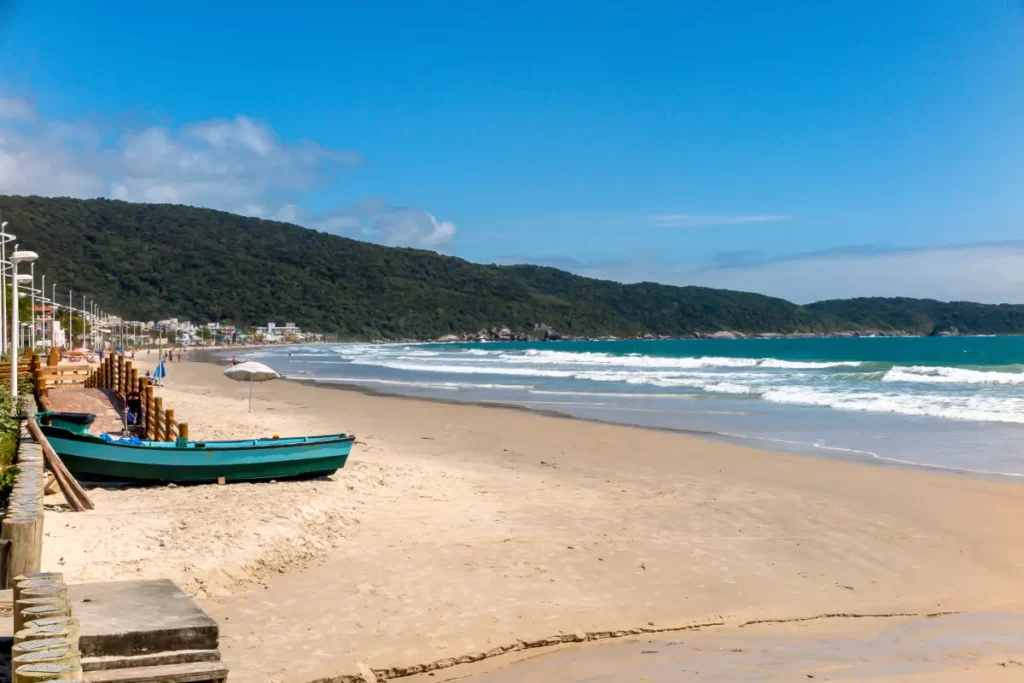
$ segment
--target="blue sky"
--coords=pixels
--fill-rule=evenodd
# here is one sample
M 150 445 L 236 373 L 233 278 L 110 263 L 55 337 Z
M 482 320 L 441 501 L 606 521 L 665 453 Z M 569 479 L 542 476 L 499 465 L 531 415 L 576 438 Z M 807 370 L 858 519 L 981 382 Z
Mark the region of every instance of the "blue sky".
M 821 2 L 523 3 L 174 3 L 6 3 L 0 4 L 0 192 L 173 201 L 277 218 L 384 244 L 422 246 L 482 262 L 551 264 L 599 277 L 750 289 L 802 301 L 835 296 L 900 295 L 1024 302 L 1024 5 L 1019 0 L 825 3 Z

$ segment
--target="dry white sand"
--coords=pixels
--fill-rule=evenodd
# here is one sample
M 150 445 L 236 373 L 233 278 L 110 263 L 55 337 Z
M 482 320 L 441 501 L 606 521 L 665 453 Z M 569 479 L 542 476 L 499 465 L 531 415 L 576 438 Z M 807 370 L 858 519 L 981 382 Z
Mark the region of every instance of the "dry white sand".
M 569 639 L 608 632 L 723 622 L 728 628 L 757 619 L 788 620 L 823 614 L 924 614 L 944 611 L 1017 610 L 1024 595 L 1024 525 L 1024 488 L 1020 485 L 770 453 L 667 433 L 536 415 L 517 410 L 426 402 L 278 382 L 257 386 L 253 414 L 246 413 L 247 385 L 229 381 L 215 365 L 175 362 L 162 396 L 197 439 L 353 431 L 360 437 L 347 466 L 330 480 L 265 484 L 91 490 L 98 509 L 76 514 L 55 506 L 48 512 L 44 564 L 61 567 L 70 580 L 172 577 L 197 599 L 222 625 L 222 649 L 237 681 L 305 681 L 357 671 L 357 662 L 392 672 L 439 660 L 478 654 L 559 636 Z

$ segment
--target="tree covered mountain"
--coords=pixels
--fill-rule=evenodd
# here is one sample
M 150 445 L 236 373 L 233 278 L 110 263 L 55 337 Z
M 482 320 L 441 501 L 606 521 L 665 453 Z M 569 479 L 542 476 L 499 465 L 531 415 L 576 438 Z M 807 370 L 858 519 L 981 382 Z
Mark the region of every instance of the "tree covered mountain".
M 628 285 L 582 277 L 547 267 L 482 265 L 426 251 L 369 244 L 284 223 L 177 205 L 131 203 L 109 200 L 0 196 L 0 216 L 23 245 L 41 254 L 36 269 L 58 283 L 58 301 L 65 301 L 69 288 L 103 302 L 110 312 L 132 319 L 150 320 L 173 317 L 202 321 L 228 320 L 242 326 L 274 320 L 352 338 L 430 338 L 504 325 L 516 332 L 527 332 L 541 322 L 563 334 L 583 336 L 694 335 L 725 330 L 746 333 L 822 333 L 859 330 L 928 334 L 952 328 L 971 333 L 1015 333 L 1024 331 L 1024 306 L 996 306 L 908 299 L 852 299 L 799 306 L 779 298 L 726 290 L 644 283 Z

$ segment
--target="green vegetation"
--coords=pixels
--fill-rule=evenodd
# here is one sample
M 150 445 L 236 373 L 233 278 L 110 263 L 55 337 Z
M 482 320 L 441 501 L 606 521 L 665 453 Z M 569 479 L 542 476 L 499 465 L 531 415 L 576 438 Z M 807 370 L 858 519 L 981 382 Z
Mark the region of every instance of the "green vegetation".
M 26 397 L 31 396 L 32 391 L 31 382 L 22 379 L 19 383 L 19 396 L 16 400 L 12 398 L 6 388 L 0 387 L 0 422 L 0 509 L 5 509 L 14 484 L 14 479 L 19 470 L 15 462 L 19 438 L 19 422 L 12 417 L 23 412 Z
M 1007 304 L 989 305 L 967 302 L 943 302 L 925 299 L 893 298 L 854 298 L 856 299 L 823 301 L 805 306 L 810 310 L 842 320 L 855 329 L 868 329 L 882 331 L 909 331 L 922 334 L 938 334 L 955 330 L 961 333 L 992 334 L 1019 334 L 1024 332 L 1024 306 Z
M 974 333 L 1024 333 L 1024 306 L 998 306 L 905 299 L 858 299 L 799 306 L 777 298 L 733 291 L 643 283 L 627 285 L 581 277 L 549 267 L 480 265 L 426 251 L 378 246 L 286 224 L 177 205 L 132 204 L 118 201 L 28 197 L 0 197 L 0 213 L 23 244 L 40 252 L 37 270 L 58 281 L 58 299 L 68 288 L 105 302 L 114 312 L 130 319 L 182 318 L 197 321 L 232 321 L 242 328 L 272 320 L 293 322 L 307 329 L 339 334 L 344 338 L 429 338 L 506 325 L 514 332 L 531 332 L 535 323 L 545 323 L 562 334 L 584 336 L 689 335 L 727 330 L 748 333 L 821 333 L 843 331 L 882 331 L 927 334 L 951 329 Z

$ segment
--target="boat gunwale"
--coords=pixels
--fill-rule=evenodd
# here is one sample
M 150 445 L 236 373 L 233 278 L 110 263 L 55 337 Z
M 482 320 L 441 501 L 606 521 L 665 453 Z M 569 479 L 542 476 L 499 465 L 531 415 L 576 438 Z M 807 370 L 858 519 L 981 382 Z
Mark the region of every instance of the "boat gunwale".
M 93 434 L 79 434 L 57 427 L 49 426 L 41 427 L 46 437 L 97 445 L 146 450 L 151 452 L 155 449 L 160 450 L 186 450 L 201 451 L 209 448 L 209 444 L 240 444 L 236 446 L 216 447 L 209 449 L 214 451 L 249 450 L 268 450 L 305 445 L 330 445 L 355 441 L 356 436 L 342 433 L 307 437 L 289 437 L 285 439 L 276 439 L 270 438 L 247 441 L 232 440 L 214 441 L 188 441 L 186 446 L 182 447 L 173 441 L 169 442 L 150 441 L 139 444 L 107 441 Z M 315 441 L 294 441 L 289 439 L 320 439 Z M 47 433 L 51 430 L 59 432 L 59 434 Z

